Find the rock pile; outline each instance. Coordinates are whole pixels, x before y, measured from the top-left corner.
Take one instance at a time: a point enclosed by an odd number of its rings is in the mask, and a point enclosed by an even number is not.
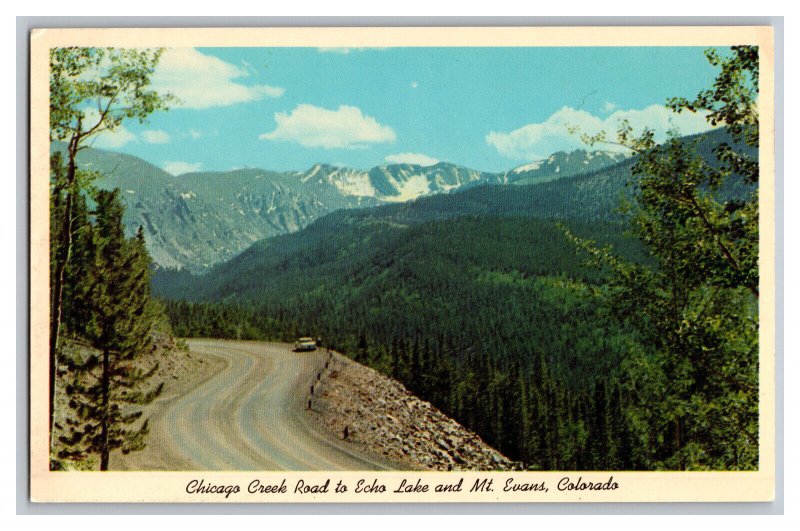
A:
[[[411,394],[402,384],[371,369],[337,354],[322,379],[321,392],[313,402],[313,411],[329,432],[353,442],[408,468],[423,470],[467,470],[480,471],[517,469],[516,464],[489,446],[478,437],[428,403]]]

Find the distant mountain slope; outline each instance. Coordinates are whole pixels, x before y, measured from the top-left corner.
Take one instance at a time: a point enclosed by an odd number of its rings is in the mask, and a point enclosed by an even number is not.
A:
[[[143,225],[148,248],[155,262],[161,267],[183,269],[197,273],[232,258],[263,238],[296,232],[318,219],[335,211],[385,205],[377,216],[392,216],[397,223],[413,223],[470,215],[529,216],[601,220],[614,218],[634,160],[602,151],[557,153],[544,160],[524,165],[504,173],[483,172],[445,163],[426,166],[399,164],[376,167],[368,171],[318,164],[303,172],[274,172],[255,168],[241,169],[224,172],[200,172],[174,176],[139,158],[115,152],[89,149],[81,152],[78,163],[82,168],[98,170],[104,177],[96,181],[99,188],[119,188],[126,203],[125,226],[130,235]],[[710,155],[712,147],[727,139],[721,130],[697,136],[701,151]],[[735,196],[746,189],[729,192]]]
[[[336,210],[375,206],[388,203],[400,203],[419,198],[491,184],[504,184],[520,178],[533,178],[531,172],[488,173],[444,163],[427,166],[400,164],[376,167],[368,171],[318,164],[303,172],[275,172],[254,168],[217,172],[198,172],[174,176],[142,159],[121,153],[89,148],[80,153],[78,163],[81,168],[98,171],[103,177],[95,182],[98,187],[106,189],[120,188],[126,204],[124,221],[127,233],[133,234],[141,225],[144,229],[148,248],[155,263],[162,267],[184,269],[197,273],[231,258],[262,238],[295,232],[317,219]],[[554,160],[569,159],[579,165],[584,152],[554,155]],[[536,173],[537,178],[546,178],[545,172],[559,168],[546,166]],[[64,149],[63,145],[54,144],[53,149]]]
[[[456,193],[432,195],[405,202],[366,208],[342,210],[320,218],[299,233],[260,241],[229,262],[217,265],[202,281],[203,286],[201,290],[193,280],[189,280],[190,292],[185,296],[219,300],[233,294],[248,292],[250,288],[242,288],[242,284],[250,286],[263,284],[265,275],[274,278],[270,268],[279,266],[280,271],[296,269],[306,275],[307,269],[335,262],[346,256],[351,259],[350,249],[360,246],[384,245],[382,239],[424,223],[464,218],[508,218],[515,217],[595,223],[616,222],[620,220],[619,207],[621,198],[632,193],[630,185],[631,169],[636,159],[628,158],[615,164],[593,172],[527,186],[476,186]],[[696,137],[699,151],[710,157],[713,147],[727,138],[719,131]],[[730,198],[739,198],[750,192],[753,187],[732,181],[721,193]],[[156,282],[162,282],[162,286],[180,286],[182,280],[163,276]],[[178,293],[167,289],[164,295],[174,295]],[[457,231],[460,224],[451,225]]]
[[[296,231],[323,215],[338,209],[380,204],[372,198],[342,195],[333,188],[305,185],[295,175],[255,169],[244,169],[227,172],[204,172],[187,174],[176,177],[137,157],[103,150],[88,149],[80,153],[78,163],[81,168],[96,170],[103,175],[95,184],[104,189],[120,188],[126,204],[124,221],[127,232],[132,233],[140,226],[144,227],[148,249],[155,263],[163,267],[183,268],[197,273],[234,256],[262,238]]]
[[[315,189],[319,187],[333,186],[341,195],[373,198],[381,202],[401,202],[427,195],[451,191],[478,184],[499,184],[503,182],[503,175],[464,168],[448,163],[438,163],[431,166],[423,166],[408,164],[397,164],[375,167],[368,171],[324,165],[316,165],[304,173],[293,173],[306,188]]]
[[[529,163],[514,169],[506,174],[506,180],[517,185],[537,184],[563,178],[599,170],[617,163],[627,158],[624,154],[604,151],[592,151],[576,150],[570,153],[558,152],[545,159]]]
[[[341,211],[320,219],[299,232],[262,240],[231,260],[216,266],[200,277],[172,272],[159,272],[153,280],[156,295],[168,298],[213,302],[240,301],[255,303],[276,299],[292,300],[318,290],[320,286],[356,286],[363,282],[376,283],[376,277],[392,276],[397,283],[422,276],[431,263],[438,263],[436,276],[441,283],[448,277],[456,282],[467,265],[489,271],[496,269],[521,271],[528,275],[568,274],[588,279],[596,277],[592,271],[586,271],[554,221],[529,218],[500,218],[493,216],[471,216],[406,224],[396,222],[390,208],[381,207],[356,211]],[[585,235],[637,249],[639,244],[626,240],[621,224],[600,222],[590,223],[569,219],[567,223]]]

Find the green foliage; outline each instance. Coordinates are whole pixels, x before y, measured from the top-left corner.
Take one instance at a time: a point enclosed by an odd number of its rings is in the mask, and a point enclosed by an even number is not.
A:
[[[283,325],[260,310],[249,305],[237,304],[219,304],[199,303],[171,300],[164,301],[166,314],[172,324],[173,332],[180,337],[211,337],[250,340],[275,341],[281,339],[288,339],[285,334]]]
[[[759,74],[759,49],[754,46],[733,46],[731,56],[721,57],[715,49],[709,49],[706,54],[710,64],[721,69],[712,88],[701,91],[693,101],[683,98],[673,98],[669,100],[669,105],[674,111],[707,112],[707,119],[711,125],[722,125],[727,128],[735,141],[744,143],[750,146],[758,146],[758,109],[757,105]],[[750,178],[752,172],[740,172],[740,174]],[[747,167],[757,171],[757,165],[748,164]]]
[[[125,119],[134,119],[143,122],[149,115],[158,110],[166,110],[168,103],[174,99],[168,95],[161,95],[149,88],[151,77],[162,53],[163,49],[134,49],[64,47],[50,49],[50,140],[70,140],[77,136],[81,140],[107,130],[115,130]]]
[[[729,200],[719,193],[731,179],[757,183],[757,160],[750,154],[758,144],[756,98],[758,74],[757,48],[735,46],[732,56],[724,59],[709,51],[709,62],[722,68],[713,89],[701,92],[696,100],[674,99],[669,103],[675,110],[706,111],[711,124],[724,123],[733,139],[749,146],[750,151],[723,144],[715,150],[719,163],[713,164],[680,139],[672,138],[662,145],[656,145],[649,131],[636,139],[624,124],[619,134],[619,142],[639,153],[633,168],[635,193],[630,218],[631,226],[652,259],[651,263],[632,263],[616,256],[610,247],[601,248],[585,240],[574,238],[578,245],[589,252],[594,263],[612,272],[605,295],[608,307],[618,319],[634,329],[639,347],[624,360],[621,386],[630,395],[625,412],[637,442],[637,455],[648,467],[670,469],[751,469],[758,468],[758,192],[749,193],[745,199]]]
[[[70,288],[80,285],[79,279],[74,277],[87,267],[86,256],[78,257],[80,263],[72,264],[72,252],[77,238],[87,238],[79,232],[86,229],[86,194],[92,192],[91,182],[98,175],[79,169],[76,160],[78,153],[85,148],[88,140],[103,132],[116,130],[125,119],[135,119],[142,123],[153,112],[166,109],[171,96],[159,94],[149,88],[151,76],[163,50],[64,47],[50,49],[50,141],[67,141],[65,162],[60,154],[54,154],[51,160],[51,281],[49,354],[50,428],[53,443],[56,379],[59,363],[59,339],[63,334],[62,323],[68,319],[76,330],[83,326],[89,301],[84,293],[69,293]],[[65,296],[69,299],[76,313],[67,317],[65,310]],[[84,250],[90,247],[86,242],[79,242]],[[100,253],[111,250],[103,248]]]
[[[85,226],[91,233],[91,247],[80,251],[92,257],[83,272],[86,276],[77,291],[86,293],[85,304],[89,319],[81,323],[85,337],[99,350],[95,353],[63,358],[64,374],[69,405],[75,414],[67,419],[68,431],[60,440],[65,446],[59,457],[82,461],[89,454],[99,455],[101,471],[108,468],[110,452],[118,449],[126,453],[143,448],[148,427],[146,421],[141,422],[142,411],[134,406],[150,403],[160,392],[162,385],[154,386],[149,383],[157,367],[141,368],[139,358],[152,349],[152,327],[159,317],[150,297],[149,259],[141,232],[132,239],[125,239],[121,224],[123,209],[117,192],[99,191],[96,196],[97,207],[95,224]],[[80,322],[76,313],[70,317]]]

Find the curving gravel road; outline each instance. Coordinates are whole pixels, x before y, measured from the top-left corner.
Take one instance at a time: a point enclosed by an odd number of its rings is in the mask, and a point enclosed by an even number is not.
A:
[[[376,456],[369,455],[351,443],[338,439],[319,429],[306,409],[311,384],[324,366],[327,355],[324,351],[294,353],[288,344],[241,341],[195,339],[187,341],[193,353],[222,358],[227,364],[218,374],[182,395],[154,403],[147,413],[152,427],[145,450],[124,456],[118,455],[112,465],[114,469],[141,470],[381,470],[398,468],[393,464]]]

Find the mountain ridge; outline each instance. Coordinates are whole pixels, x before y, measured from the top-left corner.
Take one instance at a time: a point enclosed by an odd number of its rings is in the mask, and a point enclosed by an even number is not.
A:
[[[526,179],[547,182],[553,169],[561,167],[543,161],[535,171],[484,172],[445,162],[425,166],[413,164],[386,164],[363,170],[322,163],[315,164],[304,171],[274,171],[257,168],[241,168],[224,171],[202,171],[173,175],[144,159],[120,152],[89,148],[79,153],[78,164],[82,169],[95,170],[104,175],[94,183],[101,189],[119,188],[126,206],[123,222],[127,233],[132,234],[142,225],[149,252],[157,267],[179,269],[200,273],[235,256],[263,238],[296,232],[317,219],[338,210],[404,203],[439,194],[448,194],[486,185],[505,185]],[[551,159],[585,158],[586,151],[578,150],[567,154],[554,154]],[[54,143],[50,151],[64,150],[64,144]],[[560,177],[572,174],[565,170]],[[612,157],[603,159],[611,164]]]

